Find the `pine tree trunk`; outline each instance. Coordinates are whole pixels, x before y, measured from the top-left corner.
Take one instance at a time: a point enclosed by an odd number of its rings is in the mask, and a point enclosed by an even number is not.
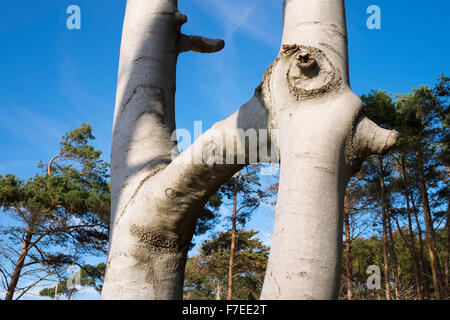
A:
[[[379,155],[378,159],[381,195],[381,199],[383,216],[383,250],[386,250],[383,255],[387,260],[385,263],[385,277],[387,271],[389,274],[389,265],[391,265],[393,276],[394,274],[394,280],[395,282],[394,287],[396,298],[397,300],[401,299],[401,296],[399,288],[400,283],[397,260],[395,250],[395,246],[392,229],[390,204],[388,200],[387,191],[384,180],[383,157]],[[389,277],[385,279],[385,286],[389,286],[389,290],[386,289],[386,295],[388,301],[391,297],[391,293],[389,282]],[[389,252],[389,255],[386,253]],[[389,262],[386,264],[388,260]],[[387,279],[388,283],[386,283]]]
[[[59,276],[60,275],[56,274],[57,277],[56,282],[55,291],[54,300],[58,300],[58,292],[59,280]]]
[[[238,191],[237,188],[237,184],[234,185],[233,198],[233,204],[232,223],[231,238],[230,255],[229,266],[228,281],[227,300],[232,300],[233,294],[233,270],[235,253],[236,241],[236,234],[237,206],[237,195]],[[238,172],[238,176],[239,178],[239,174]]]
[[[411,210],[409,198],[410,196],[407,175],[406,171],[405,158],[406,157],[402,156],[401,162],[403,181],[403,185],[405,197],[407,213],[408,224],[408,228],[410,240],[407,244],[410,250],[411,255],[413,259],[414,276],[417,295],[418,300],[423,300],[422,287],[423,283],[422,282],[422,275],[419,271],[419,262],[417,257],[416,248],[416,241],[412,224],[411,214]]]
[[[347,197],[345,197],[344,204],[344,225],[345,245],[344,249],[346,258],[346,274],[347,296],[347,300],[353,300],[353,279],[352,250],[351,228],[350,223],[350,216],[349,209],[347,206]]]
[[[220,282],[216,287],[215,296],[215,300],[221,300],[222,298],[222,288],[220,284]]]
[[[73,287],[71,290],[70,288],[68,295],[67,300],[71,300],[72,295],[75,290]]]
[[[397,260],[397,256],[395,250],[395,241],[393,235],[391,219],[392,211],[391,213],[389,201],[387,201],[387,214],[388,212],[387,222],[389,238],[388,240],[389,246],[389,251],[392,264],[392,266],[394,277],[394,282],[395,280],[394,288],[397,301],[401,299],[400,285],[399,268]]]
[[[411,213],[409,201],[409,197],[406,193],[407,214],[408,222],[408,229],[410,238],[410,242],[408,244],[413,261],[414,275],[418,300],[423,300],[423,294],[422,292],[423,282],[422,278],[423,274],[419,270],[420,266],[419,265],[420,263],[417,257],[416,246],[416,241],[412,224]]]
[[[449,262],[450,250],[450,198],[447,204],[446,224],[445,249],[445,261],[444,266],[445,278],[445,282],[447,294],[447,299],[450,298],[450,281],[449,266],[450,260]]]
[[[389,271],[389,262],[388,251],[389,245],[388,245],[387,222],[387,208],[386,193],[384,181],[383,166],[383,159],[380,155],[377,160],[378,160],[379,178],[381,195],[382,217],[382,231],[383,253],[384,272],[385,292],[386,300],[390,300],[391,298],[390,278]]]
[[[27,256],[32,237],[32,233],[28,232],[27,232],[25,236],[25,240],[24,240],[22,248],[17,261],[9,283],[7,291],[6,290],[5,300],[12,300],[14,295],[14,293],[21,275],[22,270]]]
[[[420,273],[423,275],[422,280],[424,298],[429,298],[430,296],[428,289],[428,283],[427,279],[425,275],[425,264],[424,243],[422,236],[423,232],[422,231],[421,225],[418,216],[418,211],[414,201],[414,200],[412,193],[410,199],[413,210],[414,217],[416,224],[419,243],[419,253],[420,257],[419,261]]]
[[[421,152],[417,152],[417,156],[418,164],[421,195],[422,200],[424,217],[426,229],[428,249],[429,253],[432,272],[433,282],[435,293],[435,298],[439,300],[442,298],[442,283],[441,268],[437,251],[436,239],[430,207],[428,197],[428,192],[426,186],[425,177],[423,167],[423,161]]]

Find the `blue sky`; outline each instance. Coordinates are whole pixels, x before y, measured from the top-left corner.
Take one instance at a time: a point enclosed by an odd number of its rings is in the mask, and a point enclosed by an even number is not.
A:
[[[2,48],[0,55],[0,173],[11,172],[26,178],[34,173],[39,160],[47,160],[56,152],[60,136],[69,129],[77,127],[81,122],[91,122],[97,139],[96,144],[109,159],[110,142],[122,23],[125,0],[79,0],[37,1],[19,0],[15,1],[1,1],[0,38]],[[222,52],[208,55],[193,53],[184,54],[179,58],[177,93],[177,127],[192,130],[194,120],[202,120],[204,129],[238,109],[252,94],[266,68],[277,55],[281,33],[281,0],[180,0],[180,10],[190,18],[183,32],[226,39],[226,47]],[[450,70],[449,51],[450,47],[448,14],[450,5],[447,1],[430,1],[425,4],[417,0],[382,1],[378,0],[347,1],[351,82],[354,91],[359,95],[373,89],[383,89],[393,93],[404,93],[421,84],[433,85],[439,74]],[[77,4],[82,10],[82,30],[68,30],[66,26],[66,9],[71,4]],[[367,6],[377,3],[382,13],[382,30],[370,30],[366,28]]]
[[[91,122],[96,138],[95,145],[104,152],[104,158],[109,161],[109,155],[122,24],[126,0],[56,0],[44,1],[17,0],[0,2],[0,41],[2,45],[0,55],[0,174],[13,173],[24,178],[35,175],[39,160],[47,161],[57,152],[60,136],[84,122]],[[210,55],[193,53],[183,54],[179,59],[176,101],[177,127],[192,130],[194,121],[201,120],[204,128],[234,112],[251,97],[265,70],[277,55],[281,37],[281,0],[179,0],[180,11],[188,16],[189,22],[182,28],[185,33],[225,39],[227,45],[222,52]],[[382,89],[394,94],[407,92],[420,85],[433,85],[441,73],[450,74],[449,52],[450,2],[433,0],[425,2],[417,0],[346,0],[349,44],[351,85],[356,94],[360,95],[374,89]],[[260,230],[266,239],[270,237],[272,218],[271,208],[264,207],[258,211],[249,226]],[[67,6],[77,4],[81,8],[82,30],[66,29]],[[381,8],[381,30],[369,30],[366,26],[367,14],[365,9],[374,4]]]

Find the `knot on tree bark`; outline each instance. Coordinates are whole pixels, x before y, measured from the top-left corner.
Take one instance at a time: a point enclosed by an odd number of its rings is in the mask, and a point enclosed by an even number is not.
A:
[[[341,71],[335,67],[331,59],[319,48],[304,45],[294,44],[284,44],[281,48],[279,55],[267,69],[264,74],[261,82],[255,91],[255,95],[269,112],[269,128],[274,129],[278,127],[277,120],[278,115],[281,110],[288,107],[298,105],[303,102],[326,96],[326,95],[337,92],[345,86],[341,75]]]

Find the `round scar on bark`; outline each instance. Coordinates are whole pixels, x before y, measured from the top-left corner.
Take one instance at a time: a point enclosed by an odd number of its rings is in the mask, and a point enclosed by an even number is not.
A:
[[[297,101],[314,98],[336,90],[341,86],[342,78],[338,69],[336,69],[332,62],[323,51],[315,47],[300,45],[286,45],[284,47],[283,56],[290,60],[286,60],[289,64],[288,70],[286,76],[290,93]]]
[[[297,58],[297,65],[299,66],[302,71],[307,72],[312,70],[318,67],[316,60],[311,55],[308,51],[304,50],[301,50]]]
[[[171,188],[169,188],[165,190],[165,195],[166,193],[167,198],[172,199],[176,197],[176,191]]]

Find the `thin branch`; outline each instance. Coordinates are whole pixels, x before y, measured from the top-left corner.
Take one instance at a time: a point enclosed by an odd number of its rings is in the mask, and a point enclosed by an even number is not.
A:
[[[241,207],[236,210],[236,214],[237,214],[243,209],[247,207],[257,207],[259,206],[259,202],[258,204],[250,204],[242,205]]]
[[[18,300],[32,288],[37,285],[37,284],[45,279],[51,275],[52,274],[48,274],[43,277],[39,279],[27,287],[23,289],[22,293],[16,298],[14,299],[17,300]]]
[[[4,282],[3,285],[6,289],[8,286],[8,281],[9,283],[6,270],[2,270],[4,269],[0,266],[0,272],[2,275],[4,279],[3,278]]]
[[[211,39],[199,36],[195,36],[187,35],[182,34],[180,38],[180,46],[179,51],[180,53],[184,52],[191,51],[202,53],[212,53],[217,52],[223,49],[225,45],[224,41],[220,39]]]
[[[64,155],[61,153],[59,154],[54,156],[50,161],[47,167],[47,172],[48,176],[51,176],[51,167],[53,163],[54,163],[56,159],[60,158]]]

